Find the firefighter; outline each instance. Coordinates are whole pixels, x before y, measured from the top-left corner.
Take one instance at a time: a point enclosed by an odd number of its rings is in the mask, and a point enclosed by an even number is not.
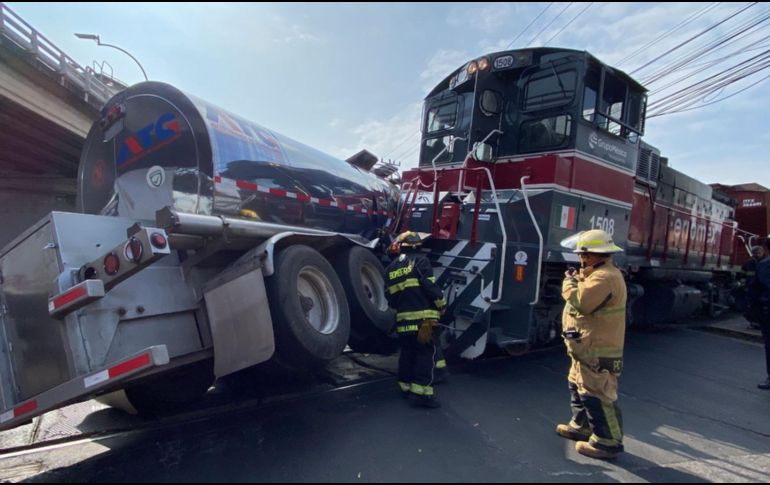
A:
[[[395,258],[385,271],[386,287],[386,296],[390,306],[396,310],[396,330],[399,339],[400,349],[398,377],[402,395],[411,399],[415,404],[435,409],[440,406],[433,389],[438,351],[434,331],[446,302],[442,291],[436,284],[430,261],[418,251],[424,239],[417,232],[404,232],[398,236],[389,248],[389,253]]]
[[[760,308],[760,327],[764,342],[766,370],[767,374],[766,380],[757,385],[758,388],[764,390],[770,390],[770,257],[765,257],[756,264],[756,279],[758,286],[758,294],[757,302]],[[766,240],[766,245],[770,253],[770,235]]]
[[[562,317],[563,336],[571,362],[568,380],[571,397],[572,418],[569,424],[558,424],[556,431],[560,436],[577,441],[576,449],[579,453],[592,458],[609,459],[616,457],[623,449],[622,439],[623,435],[621,413],[617,403],[618,378],[621,373],[625,331],[626,287],[623,276],[612,260],[612,254],[622,251],[612,240],[609,234],[601,230],[591,230],[580,233],[574,240],[576,244],[574,252],[579,254],[581,265],[579,273],[572,268],[566,272],[562,287],[562,295],[566,303]]]
[[[745,274],[746,280],[746,289],[745,293],[746,299],[746,305],[744,313],[746,320],[750,323],[750,327],[760,328],[762,319],[762,303],[761,299],[762,293],[762,286],[757,277],[757,269],[762,260],[766,259],[765,249],[761,246],[753,246],[751,249],[751,259],[744,263],[741,268]]]

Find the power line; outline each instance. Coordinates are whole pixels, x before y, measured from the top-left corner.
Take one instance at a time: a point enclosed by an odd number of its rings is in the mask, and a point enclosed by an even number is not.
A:
[[[690,85],[670,95],[649,104],[648,109],[652,111],[648,117],[658,116],[683,110],[703,101],[708,95],[715,93],[736,82],[749,77],[770,67],[770,48],[752,58],[745,60],[722,71]],[[714,104],[710,102],[705,104]]]
[[[527,42],[527,46],[529,46],[551,25],[571,6],[574,2],[570,2],[562,11],[558,14],[542,29],[532,38],[528,44]]]
[[[670,34],[690,23],[722,3],[720,2],[716,2],[706,6],[700,10],[670,29],[660,35],[651,41],[636,50],[629,55],[622,59],[617,63],[618,67],[627,61],[635,57],[646,49],[656,44],[665,38]]]
[[[734,59],[743,54],[767,47],[767,45],[762,45],[766,40],[770,39],[770,36],[766,36],[722,57],[700,64],[691,66],[700,68],[684,76],[678,78],[670,83],[650,92],[650,96],[660,93],[679,84],[685,80],[709,70],[719,64],[729,59]],[[750,49],[749,47],[754,47]]]
[[[770,75],[764,77],[758,81],[730,95],[724,97],[704,104],[700,106],[685,109],[681,109],[673,111],[663,112],[658,113],[647,116],[649,118],[671,114],[680,113],[690,111],[697,109],[703,108],[725,100],[737,95],[757,85],[770,78]]]
[[[631,75],[641,70],[682,47],[686,45],[717,27],[727,21],[733,18],[749,8],[754,6],[759,2],[755,2],[748,5],[737,12],[732,14],[708,28],[665,52],[659,56],[630,72]]]
[[[418,153],[419,153],[420,148],[420,144],[418,144],[407,151],[395,160],[407,160]]]
[[[550,38],[546,41],[545,40],[544,45],[548,44],[563,31],[589,8],[595,3],[591,1],[588,5],[575,16],[563,27],[555,34]]]
[[[382,157],[384,159],[386,158],[413,138],[415,134],[420,134],[420,129],[418,129],[418,130],[409,135],[400,143],[391,149],[387,154]]]
[[[397,154],[395,154],[390,158],[397,159],[404,158],[405,155],[410,153],[414,151],[415,147],[419,149],[419,148],[421,144],[421,139],[419,139],[414,141],[418,142],[417,143],[413,145],[412,144],[408,144],[405,149],[400,150]]]
[[[694,61],[709,54],[726,47],[740,40],[742,36],[764,23],[770,20],[770,13],[765,13],[753,17],[747,21],[743,23],[712,41],[694,49],[677,58],[668,64],[649,75],[641,83],[648,85],[660,80],[667,76],[683,69]],[[757,31],[761,30],[767,27],[760,27]]]
[[[551,2],[516,36],[511,42],[507,45],[506,50],[510,48],[514,43],[517,40],[547,11],[553,4],[555,2]]]
[[[762,69],[764,65],[770,61],[770,49],[756,56],[741,62],[713,75],[692,84],[672,94],[648,104],[648,108],[658,108],[661,106],[671,106],[677,103],[681,103],[686,99],[707,94],[721,87],[725,82],[729,83],[743,78],[748,74],[753,74],[757,68]]]

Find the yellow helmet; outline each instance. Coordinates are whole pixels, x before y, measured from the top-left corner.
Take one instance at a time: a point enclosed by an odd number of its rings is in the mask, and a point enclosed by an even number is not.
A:
[[[430,235],[426,233],[420,233],[413,231],[405,231],[398,235],[395,241],[401,248],[408,247],[417,247],[423,244],[424,240]]]
[[[574,253],[586,253],[609,254],[623,252],[622,248],[614,244],[611,236],[605,231],[597,229],[587,231],[583,231],[568,238],[562,241],[561,245],[566,248],[572,249]]]

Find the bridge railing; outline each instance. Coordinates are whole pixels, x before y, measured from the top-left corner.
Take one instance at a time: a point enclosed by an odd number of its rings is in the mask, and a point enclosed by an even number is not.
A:
[[[108,85],[99,79],[95,71],[89,67],[84,68],[75,61],[8,7],[0,1],[0,37],[9,40],[30,54],[32,58],[52,73],[60,76],[77,86],[82,92],[85,101],[100,108],[108,99],[121,88]]]

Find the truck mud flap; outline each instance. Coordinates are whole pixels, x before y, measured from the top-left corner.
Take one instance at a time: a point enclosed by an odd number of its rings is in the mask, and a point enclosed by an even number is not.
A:
[[[117,383],[148,369],[169,363],[169,354],[166,345],[147,347],[142,351],[98,371],[81,376],[63,383],[49,390],[17,404],[13,408],[4,410],[0,415],[0,430],[9,429],[24,423],[35,417],[81,397],[97,393],[108,386],[112,386]]]

